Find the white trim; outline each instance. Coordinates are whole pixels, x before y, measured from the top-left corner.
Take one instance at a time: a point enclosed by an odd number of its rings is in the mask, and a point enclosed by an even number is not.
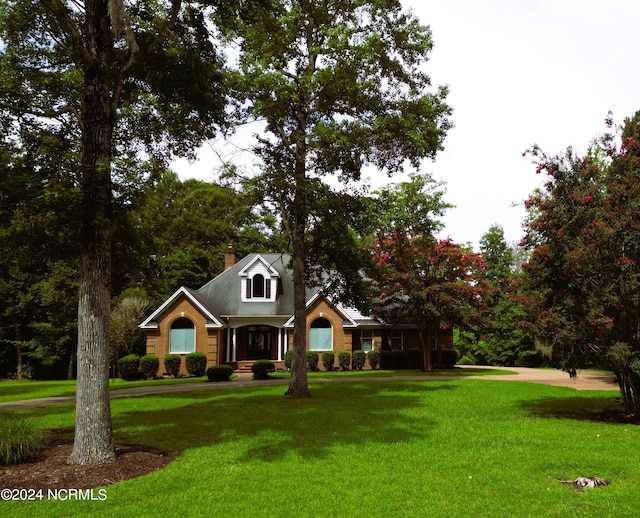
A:
[[[183,286],[182,286],[140,325],[138,327],[142,329],[158,329],[158,325],[156,321],[159,316],[163,314],[166,310],[179,296],[183,295],[187,297],[194,306],[205,316],[210,320],[206,323],[206,328],[211,329],[223,328],[225,326],[206,308]]]
[[[310,324],[308,330],[308,350],[320,352],[325,351],[334,351],[334,327],[330,320],[323,316],[317,316]],[[312,348],[312,329],[329,329],[330,341],[330,348]],[[313,323],[319,320],[324,320],[329,324],[329,328],[324,327],[318,328],[313,328]]]
[[[349,323],[343,324],[343,328],[357,328],[358,326],[357,322],[349,315],[344,307],[340,305],[333,305],[330,299],[323,295],[319,292],[316,292],[307,302],[305,306],[307,309],[321,297],[331,304],[333,309],[345,320]],[[294,327],[294,315],[292,315],[285,323],[283,327],[288,328]]]
[[[237,360],[237,343],[236,328],[232,329],[232,351],[231,362],[236,362]]]
[[[248,277],[248,270],[250,270],[257,261],[261,262],[267,269],[271,278],[279,278],[280,276],[276,269],[266,260],[259,254],[255,254],[257,255],[238,273],[238,276],[244,277]]]
[[[172,351],[172,338],[173,322],[169,329],[169,354],[173,354],[184,355],[189,354],[196,351],[197,341],[197,329],[195,323],[190,319],[186,317],[181,317],[175,321],[182,319],[189,320],[193,327],[193,345],[191,351]]]

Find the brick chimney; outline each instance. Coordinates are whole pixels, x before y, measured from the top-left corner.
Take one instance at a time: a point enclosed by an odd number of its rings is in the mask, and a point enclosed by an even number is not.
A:
[[[224,253],[224,269],[226,270],[232,267],[236,262],[236,250],[232,244],[229,244]]]

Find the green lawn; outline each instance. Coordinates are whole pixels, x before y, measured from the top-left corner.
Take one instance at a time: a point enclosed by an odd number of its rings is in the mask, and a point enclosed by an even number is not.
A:
[[[39,398],[74,395],[76,384],[75,380],[42,381],[30,381],[0,380],[0,403]],[[425,376],[429,377],[440,376],[466,376],[503,375],[516,374],[515,372],[496,369],[453,368],[440,370],[429,373],[413,370],[370,370],[339,372],[308,372],[309,379],[317,378],[372,377]],[[144,386],[206,382],[208,377],[173,378],[135,381],[124,381],[119,378],[110,380],[110,390],[116,390]],[[289,378],[289,372],[277,372],[271,376],[275,378]],[[237,374],[233,374],[232,379],[237,377]]]
[[[175,514],[182,516],[347,517],[405,517],[636,516],[640,501],[639,427],[633,425],[605,423],[593,418],[602,412],[619,408],[615,391],[595,392],[509,381],[431,379],[416,381],[356,379],[339,383],[311,383],[312,399],[291,401],[282,399],[283,386],[229,387],[114,400],[112,404],[113,424],[118,443],[141,443],[164,449],[177,459],[160,472],[106,487],[107,501],[1,502],[0,516],[153,516]],[[73,405],[66,404],[16,412],[48,428],[73,427]],[[577,493],[557,481],[579,476],[597,476],[611,480],[611,486]]]
[[[4,380],[0,382],[0,403],[31,399],[73,395],[75,394],[76,384],[76,380],[40,381],[22,380],[24,381]],[[116,390],[141,386],[146,386],[166,384],[176,384],[200,382],[207,381],[207,377],[199,377],[197,378],[187,378],[146,380],[134,381],[124,381],[119,378],[111,379],[109,385],[111,390]]]

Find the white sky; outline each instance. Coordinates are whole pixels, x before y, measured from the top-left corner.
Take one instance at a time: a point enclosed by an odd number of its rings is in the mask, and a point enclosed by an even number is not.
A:
[[[405,7],[412,9],[422,23],[431,26],[434,48],[426,68],[434,86],[446,84],[451,88],[448,103],[453,109],[454,128],[449,133],[435,162],[425,161],[422,170],[447,184],[445,200],[457,207],[446,212],[443,237],[451,237],[455,242],[476,244],[493,223],[503,226],[508,242],[518,242],[522,236],[523,201],[542,181],[528,157],[521,154],[537,142],[549,155],[559,153],[570,145],[583,152],[593,137],[605,130],[604,120],[610,109],[617,124],[640,109],[640,40],[638,25],[640,18],[640,1],[636,0],[403,0]],[[181,178],[194,177],[212,181],[212,169],[220,166],[210,156],[195,164],[177,163],[173,166]],[[373,188],[390,182],[385,174],[370,173]]]

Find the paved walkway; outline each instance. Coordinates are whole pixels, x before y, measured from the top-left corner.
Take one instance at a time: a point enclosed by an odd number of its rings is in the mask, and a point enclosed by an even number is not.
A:
[[[463,369],[486,369],[503,370],[517,374],[492,375],[446,376],[436,374],[431,377],[423,375],[418,376],[384,377],[361,377],[358,381],[382,380],[389,381],[396,379],[419,381],[434,381],[454,379],[468,379],[528,382],[569,387],[579,390],[618,390],[619,388],[612,374],[592,372],[578,372],[577,378],[571,379],[568,374],[559,370],[549,369],[535,369],[519,367],[506,367],[459,366]],[[253,380],[251,374],[243,373],[230,382],[215,383],[205,382],[165,385],[155,385],[114,390],[111,394],[111,399],[154,394],[160,394],[192,390],[271,384],[286,385],[289,379]],[[23,400],[5,403],[0,403],[0,410],[14,410],[31,408],[60,403],[67,403],[75,401],[75,396],[59,396],[55,397]],[[313,378],[311,382],[328,382],[353,381],[355,378]]]

